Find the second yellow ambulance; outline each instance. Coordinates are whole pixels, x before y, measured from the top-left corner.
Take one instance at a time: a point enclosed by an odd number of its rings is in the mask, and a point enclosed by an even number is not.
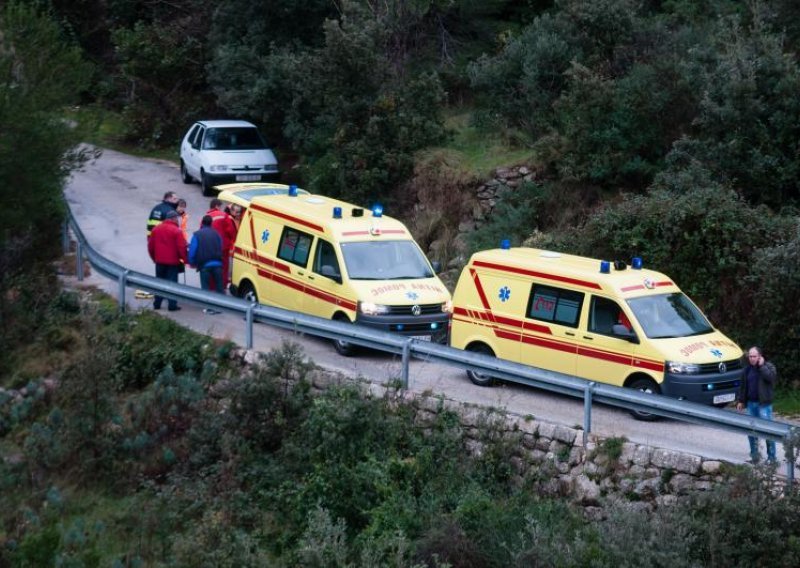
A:
[[[735,343],[713,327],[702,313],[667,275],[642,268],[640,259],[633,259],[631,267],[621,261],[611,262],[528,248],[510,248],[506,240],[501,248],[475,253],[462,272],[453,296],[454,308],[451,336],[452,346],[591,380],[663,394],[681,399],[722,406],[734,400],[742,368],[742,351]],[[492,378],[469,371],[472,382],[482,385],[491,384]]]
[[[232,289],[235,294],[251,300],[320,317],[363,325],[423,340],[447,343],[452,304],[449,292],[436,275],[434,268],[417,245],[407,228],[398,220],[383,215],[379,205],[370,210],[324,196],[309,194],[292,186],[285,186],[271,195],[254,195],[238,190],[238,199],[245,199],[246,205],[234,248],[232,267]],[[350,356],[355,349],[351,343],[335,340],[334,345],[339,353]]]

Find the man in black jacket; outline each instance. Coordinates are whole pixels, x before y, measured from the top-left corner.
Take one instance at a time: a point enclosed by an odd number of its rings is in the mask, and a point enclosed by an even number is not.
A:
[[[147,237],[149,238],[153,228],[165,220],[168,212],[177,210],[176,209],[179,199],[176,193],[172,191],[168,191],[164,195],[162,202],[158,204],[151,210],[147,224]]]
[[[201,221],[201,228],[193,234],[189,248],[188,258],[191,265],[199,271],[201,286],[202,290],[213,290],[224,294],[222,268],[222,240],[219,234],[212,227],[213,218],[206,214]],[[209,308],[203,311],[210,314],[219,313]]]
[[[748,350],[748,363],[742,373],[737,399],[737,408],[740,412],[746,408],[749,415],[768,420],[772,420],[772,407],[774,388],[777,377],[777,372],[774,364],[765,360],[762,350],[758,347],[754,346]],[[752,463],[758,463],[761,458],[758,445],[758,439],[753,436],[748,436]],[[767,456],[770,463],[776,463],[776,445],[774,441],[767,441]]]

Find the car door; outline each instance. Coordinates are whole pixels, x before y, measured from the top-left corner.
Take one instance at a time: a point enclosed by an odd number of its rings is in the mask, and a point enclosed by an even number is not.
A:
[[[612,299],[592,294],[587,315],[582,323],[578,338],[577,375],[587,379],[621,386],[631,370],[636,346],[630,339],[614,333],[613,325],[621,325],[630,326],[628,317],[618,302]]]
[[[305,271],[306,289],[303,312],[325,318],[330,319],[343,302],[352,304],[343,298],[343,288],[340,264],[334,245],[323,239],[317,238],[311,270]]]
[[[270,300],[277,306],[296,311],[304,311],[308,313],[315,313],[305,309],[311,302],[304,297],[314,290],[307,290],[308,279],[307,275],[310,270],[309,264],[314,236],[289,226],[285,226],[282,233],[278,248],[278,257],[282,270],[276,270],[274,278],[275,285],[275,293]]]
[[[523,338],[521,362],[529,365],[572,375],[575,374],[578,343],[578,329],[585,298],[585,293],[537,283],[532,283],[526,315],[526,334]]]
[[[183,160],[189,175],[197,180],[200,180],[201,158],[200,152],[201,144],[205,129],[201,124],[196,125],[194,133],[190,133],[184,141],[182,150]]]

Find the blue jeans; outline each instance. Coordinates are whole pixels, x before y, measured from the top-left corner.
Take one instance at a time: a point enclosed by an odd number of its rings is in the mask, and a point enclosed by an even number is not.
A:
[[[755,401],[747,401],[747,413],[752,416],[768,420],[772,420],[772,404],[762,405]],[[758,444],[758,438],[752,436],[748,436],[751,458],[755,461],[760,460],[760,454]],[[776,442],[767,440],[766,444],[767,448],[767,457],[769,461],[776,461]]]
[[[204,290],[212,290],[211,283],[212,281],[214,283],[213,290],[220,293],[224,293],[222,270],[222,266],[203,267],[199,272],[201,287]]]
[[[155,274],[157,278],[168,280],[177,283],[181,267],[177,265],[155,264],[155,266]],[[160,309],[162,302],[164,298],[158,295],[154,295],[154,309]],[[168,310],[175,310],[177,306],[177,301],[173,299],[168,299]]]

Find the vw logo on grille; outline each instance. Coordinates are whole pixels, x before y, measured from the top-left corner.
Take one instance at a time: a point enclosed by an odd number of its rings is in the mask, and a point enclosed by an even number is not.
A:
[[[422,308],[418,305],[414,305],[411,309],[411,313],[415,316],[419,316],[422,312]]]
[[[725,363],[723,362],[721,362],[718,367],[720,373],[724,373],[727,371],[727,367]]]

